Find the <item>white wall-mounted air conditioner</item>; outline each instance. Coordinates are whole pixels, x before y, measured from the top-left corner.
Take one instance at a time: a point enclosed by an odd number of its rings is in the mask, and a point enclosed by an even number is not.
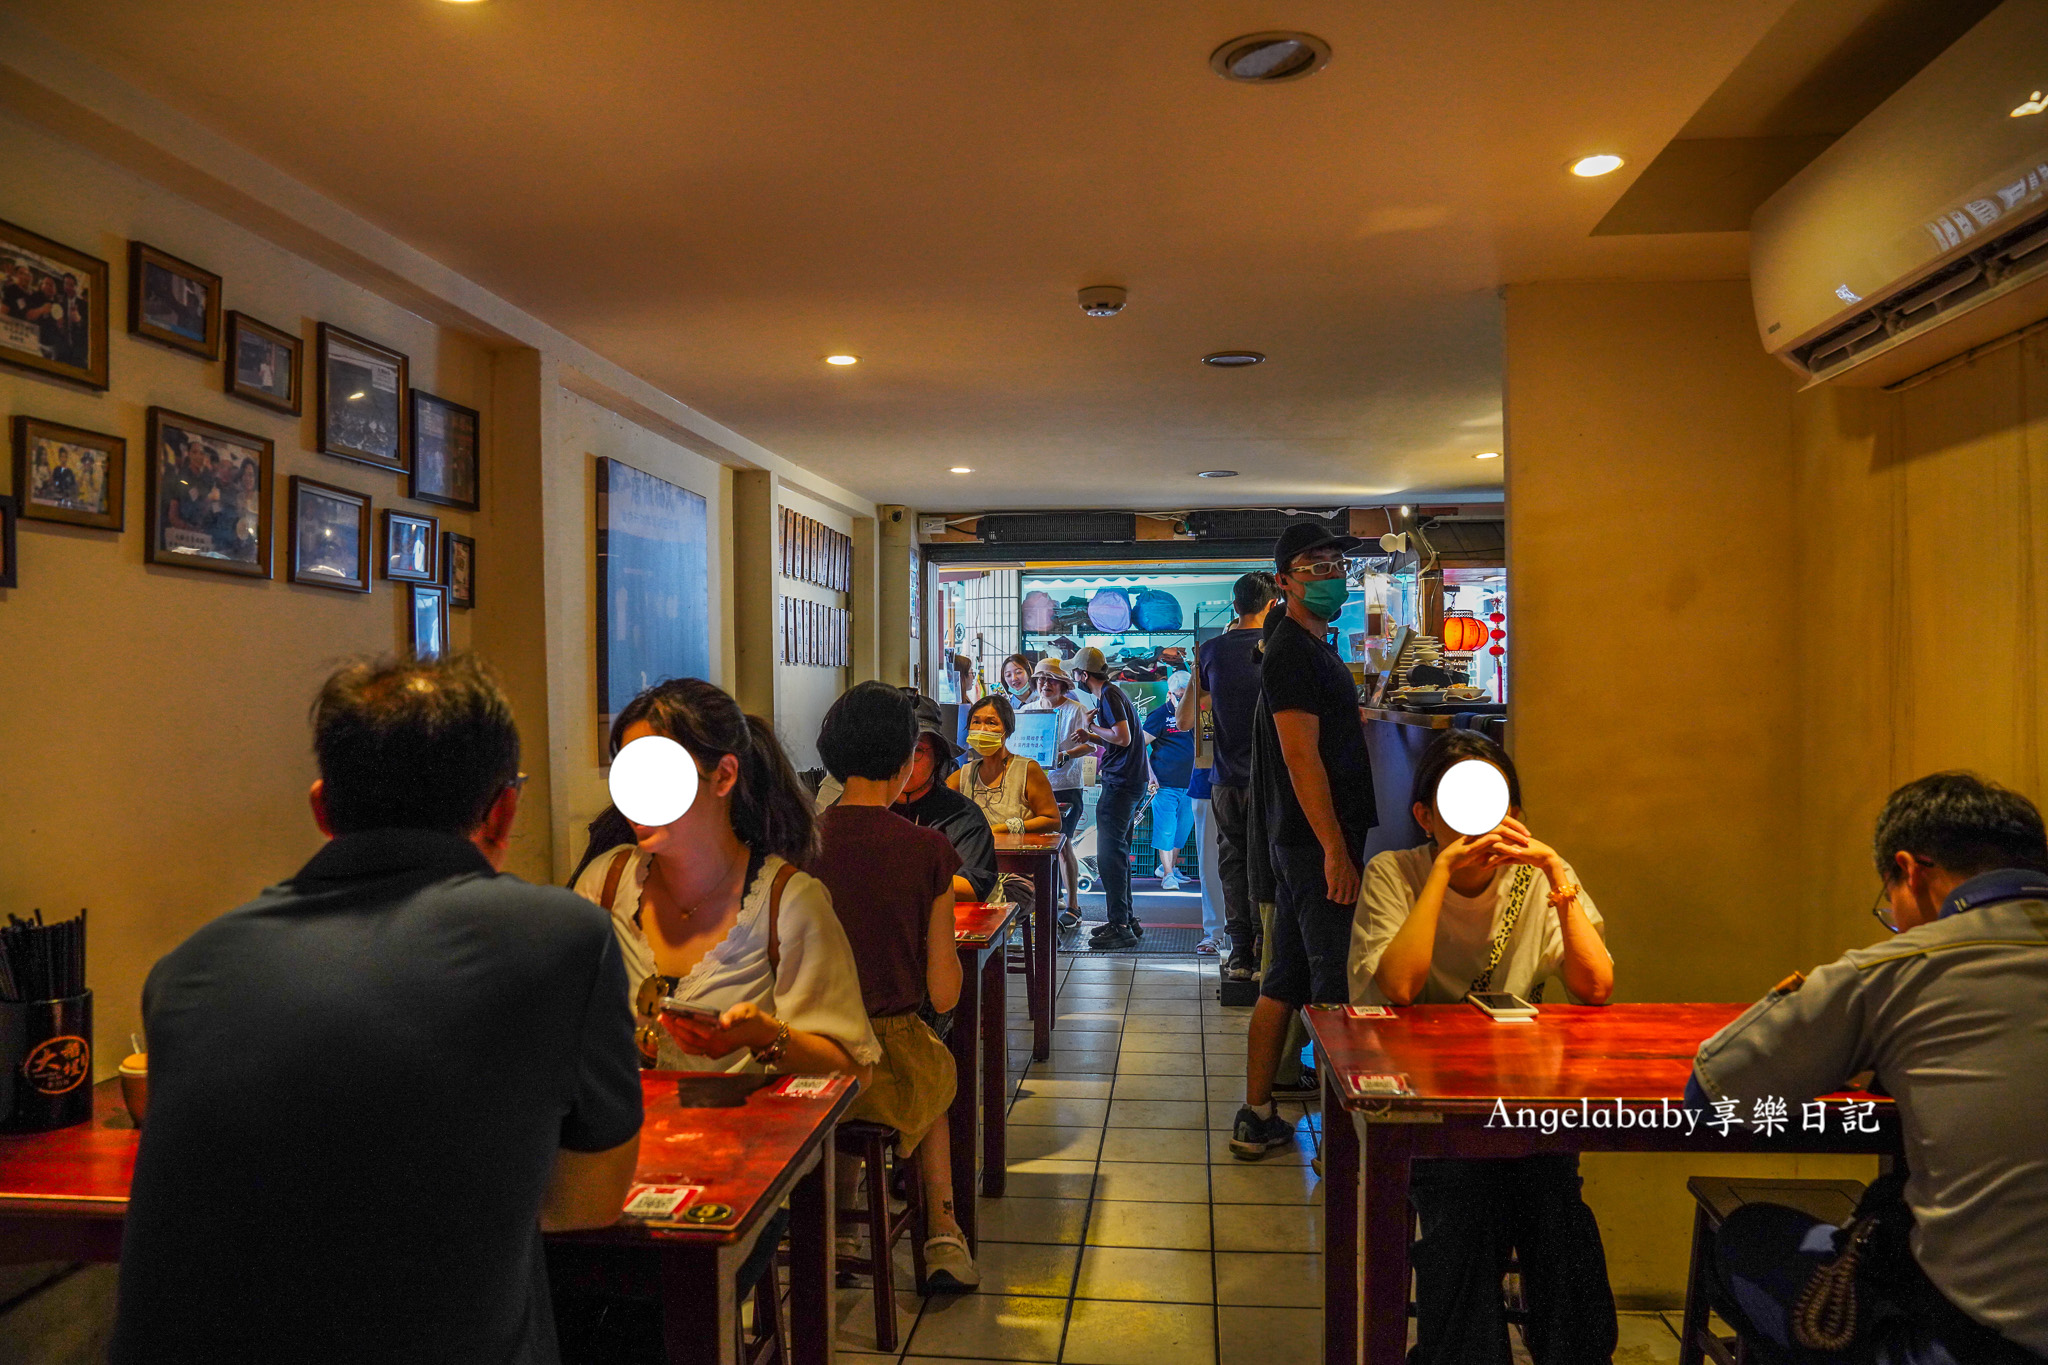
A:
[[[2048,315],[2048,64],[2048,0],[2007,0],[1761,205],[1752,219],[1751,281],[1764,348],[1814,383],[1890,384]]]

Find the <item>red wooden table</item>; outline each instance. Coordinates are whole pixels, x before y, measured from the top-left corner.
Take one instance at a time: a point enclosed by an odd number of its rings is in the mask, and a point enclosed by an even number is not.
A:
[[[645,1111],[635,1183],[702,1186],[702,1191],[669,1222],[626,1220],[610,1228],[548,1236],[549,1272],[557,1284],[594,1283],[618,1293],[642,1285],[662,1303],[666,1358],[671,1362],[735,1362],[738,1345],[736,1272],[785,1198],[791,1205],[791,1354],[798,1365],[831,1365],[834,1329],[833,1130],[858,1089],[848,1078],[832,1077],[818,1094],[782,1094],[786,1081],[776,1079],[733,1108],[681,1108],[675,1084],[682,1072],[644,1072]],[[0,1137],[0,1264],[56,1260],[117,1261],[139,1135],[129,1121],[115,1080],[96,1086],[93,1122],[46,1134]],[[692,1221],[690,1211],[718,1216]]]
[[[1015,905],[996,907],[969,901],[956,904],[956,946],[964,979],[947,1041],[956,1063],[958,1088],[949,1116],[956,1214],[972,1250],[978,1248],[976,1166],[980,1164],[979,1193],[996,1198],[1004,1193],[1006,1171],[1007,1025],[1007,943],[1020,912]]]
[[[1666,1126],[1665,1113],[1683,1110],[1684,1090],[1698,1045],[1747,1008],[1736,1004],[1543,1005],[1529,1024],[1496,1023],[1468,1004],[1404,1007],[1385,1017],[1356,1017],[1344,1006],[1305,1009],[1323,1081],[1326,1365],[1357,1365],[1362,1334],[1366,1365],[1399,1365],[1406,1359],[1410,1164],[1421,1157],[1508,1158],[1543,1152],[1614,1151],[1794,1151],[1895,1155],[1901,1150],[1895,1110],[1888,1101],[1874,1106],[1875,1132],[1845,1132],[1845,1106],[1829,1104],[1822,1132],[1805,1131],[1802,1105],[1791,1101],[1785,1132],[1765,1136],[1748,1129],[1754,1097],[1746,1097],[1727,1136],[1703,1119],[1692,1128]],[[1410,1094],[1365,1094],[1360,1077],[1394,1077]],[[1548,1110],[1559,1123],[1555,1133],[1504,1124],[1526,1108],[1539,1124]],[[1611,1126],[1618,1109],[1635,1119],[1628,1127]],[[1360,1208],[1361,1138],[1364,1200]]]
[[[1034,1029],[1033,1059],[1043,1061],[1049,1059],[1055,1016],[1057,953],[1055,930],[1058,912],[1054,871],[1059,852],[1066,840],[1060,831],[1018,835],[997,831],[994,836],[999,871],[1029,879],[1034,889],[1032,921],[1025,934],[1025,959],[1027,990]]]

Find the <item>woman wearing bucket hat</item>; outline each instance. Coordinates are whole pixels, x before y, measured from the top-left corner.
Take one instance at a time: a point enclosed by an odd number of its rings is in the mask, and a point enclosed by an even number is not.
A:
[[[1080,731],[1105,750],[1097,771],[1101,791],[1097,808],[1097,864],[1107,906],[1108,922],[1091,936],[1091,946],[1101,951],[1135,948],[1140,933],[1132,910],[1129,853],[1133,820],[1145,796],[1149,778],[1146,747],[1134,705],[1109,679],[1109,666],[1100,648],[1086,647],[1077,652],[1072,664],[1079,685],[1095,699],[1095,711]]]
[[[1056,712],[1054,743],[1058,762],[1046,771],[1061,817],[1061,829],[1067,839],[1060,852],[1067,905],[1058,918],[1062,929],[1076,929],[1081,921],[1078,906],[1079,863],[1073,844],[1085,807],[1084,758],[1093,750],[1094,742],[1082,733],[1088,710],[1072,697],[1073,680],[1059,660],[1048,657],[1040,660],[1032,674],[1036,696],[1020,709],[1024,712]]]

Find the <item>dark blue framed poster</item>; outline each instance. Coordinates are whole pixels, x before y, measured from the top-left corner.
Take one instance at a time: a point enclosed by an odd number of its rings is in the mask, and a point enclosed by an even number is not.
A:
[[[707,505],[704,497],[616,460],[597,459],[597,598],[599,706],[607,721],[643,689],[673,677],[707,678],[710,672]]]

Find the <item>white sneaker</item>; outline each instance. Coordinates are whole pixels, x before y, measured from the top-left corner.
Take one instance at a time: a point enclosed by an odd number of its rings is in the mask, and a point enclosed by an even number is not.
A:
[[[957,1293],[971,1291],[980,1284],[981,1277],[969,1253],[963,1237],[942,1233],[927,1240],[924,1248],[927,1267],[929,1289],[935,1293]]]
[[[1182,880],[1176,873],[1168,873],[1160,878],[1160,884],[1162,891],[1178,891],[1182,885]]]

